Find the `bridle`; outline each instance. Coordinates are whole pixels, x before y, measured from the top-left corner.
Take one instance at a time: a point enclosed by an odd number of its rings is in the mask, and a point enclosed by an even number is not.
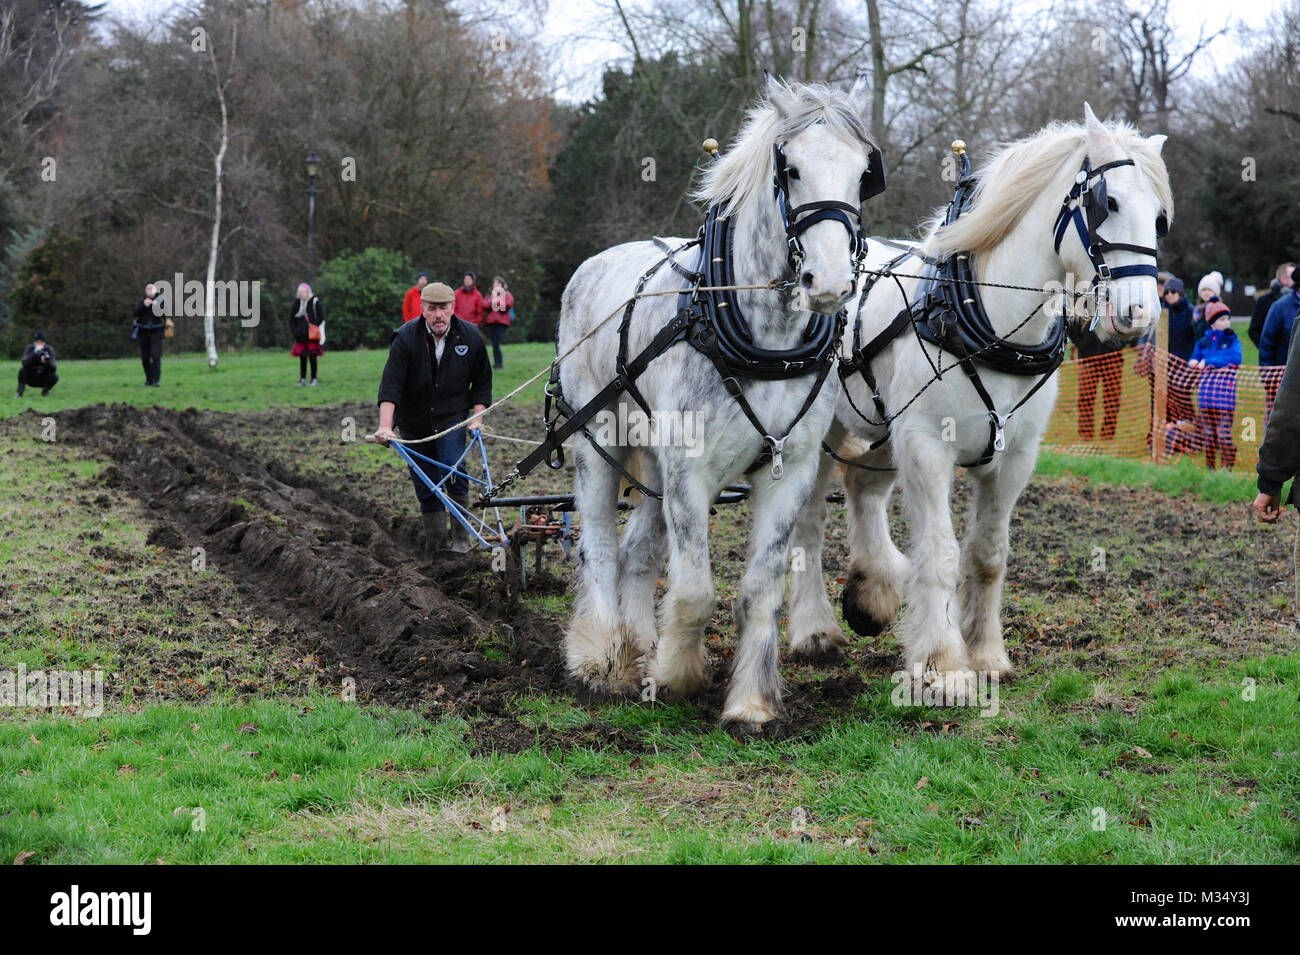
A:
[[[1140,264],[1111,267],[1105,262],[1104,253],[1111,251],[1127,251],[1156,258],[1158,249],[1126,243],[1110,242],[1100,237],[1098,230],[1108,217],[1110,210],[1105,172],[1116,167],[1136,165],[1133,159],[1122,159],[1102,164],[1093,170],[1089,157],[1085,156],[1070,193],[1065,198],[1054,225],[1054,249],[1059,254],[1066,233],[1072,223],[1094,268],[1091,284],[1093,289],[1112,280],[1136,276],[1159,277],[1156,264]],[[1162,212],[1156,216],[1156,236],[1162,238],[1168,233],[1167,216]]]
[[[818,222],[832,220],[840,222],[849,234],[851,252],[854,262],[854,279],[860,275],[867,248],[867,242],[861,219],[861,204],[885,191],[886,186],[882,155],[879,148],[872,148],[868,158],[868,166],[859,183],[859,205],[855,206],[838,200],[821,200],[807,203],[791,208],[789,204],[789,170],[782,143],[773,145],[774,174],[773,191],[786,236],[787,260],[796,280],[800,277],[804,250],[798,237]]]

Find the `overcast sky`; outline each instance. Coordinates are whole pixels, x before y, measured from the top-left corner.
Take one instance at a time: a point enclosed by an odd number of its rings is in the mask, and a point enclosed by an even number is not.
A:
[[[597,38],[605,12],[597,0],[551,0],[542,36],[542,40],[551,44],[555,57],[555,76],[559,84],[558,94],[564,99],[579,100],[590,98],[597,92],[603,65],[621,57],[622,51],[617,44]],[[1210,31],[1221,28],[1230,15],[1250,27],[1259,27],[1269,16],[1277,16],[1284,0],[1256,0],[1252,3],[1231,5],[1221,0],[1171,0],[1175,31],[1187,42],[1194,41],[1202,24]],[[156,18],[174,4],[174,0],[106,0],[106,9],[111,15],[139,19]],[[1198,58],[1195,72],[1203,75],[1212,71],[1215,63],[1231,60],[1236,39],[1231,35],[1217,39],[1210,48],[1211,56]],[[642,7],[654,0],[629,0],[629,7]],[[1037,0],[1032,0],[1032,7],[1042,6]],[[466,9],[468,4],[457,4]]]

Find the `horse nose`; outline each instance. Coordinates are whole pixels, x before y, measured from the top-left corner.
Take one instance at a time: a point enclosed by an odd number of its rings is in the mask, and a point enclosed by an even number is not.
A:
[[[1123,316],[1123,320],[1129,328],[1146,328],[1150,323],[1147,310],[1141,304],[1132,304],[1128,309],[1126,315]]]
[[[812,298],[819,300],[827,300],[834,297],[841,303],[851,297],[855,290],[855,282],[851,279],[843,283],[838,289],[832,288],[816,288],[817,283],[816,276],[810,271],[804,271],[800,278],[800,283],[809,293]]]

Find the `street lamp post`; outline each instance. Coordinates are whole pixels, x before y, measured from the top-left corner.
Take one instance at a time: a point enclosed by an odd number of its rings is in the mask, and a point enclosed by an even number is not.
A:
[[[320,164],[320,159],[312,149],[305,161],[305,166],[309,181],[307,192],[309,198],[307,240],[307,281],[309,285],[312,278],[313,257],[312,248],[313,243],[314,203],[316,192],[316,179]]]

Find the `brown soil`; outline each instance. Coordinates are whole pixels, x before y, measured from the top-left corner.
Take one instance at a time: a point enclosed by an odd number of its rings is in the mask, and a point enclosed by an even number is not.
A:
[[[434,714],[465,714],[478,748],[515,751],[534,744],[608,746],[639,751],[652,744],[642,732],[614,727],[588,707],[589,722],[579,729],[529,728],[519,719],[518,700],[530,694],[556,694],[575,701],[560,662],[561,615],[520,597],[482,554],[421,567],[419,520],[406,469],[369,448],[340,446],[339,424],[351,416],[359,434],[373,424],[374,407],[359,405],[230,414],[100,405],[59,414],[60,441],[84,447],[84,457],[112,461],[90,493],[130,493],[145,502],[150,544],[172,550],[205,547],[210,564],[235,585],[243,602],[280,624],[270,638],[297,657],[319,659],[327,683],[355,679],[358,698]],[[1243,509],[1122,488],[1096,487],[1079,480],[1034,480],[1015,511],[1003,614],[1010,654],[1023,674],[1063,666],[1085,669],[1094,678],[1149,676],[1165,668],[1280,652],[1291,645],[1289,535],[1251,525]],[[896,647],[888,629],[881,637],[854,639],[846,661],[820,666],[781,662],[789,687],[784,731],[798,734],[853,715],[868,684],[887,676],[897,665]],[[714,685],[695,702],[699,718],[691,733],[717,725],[729,666],[731,597],[743,570],[748,505],[724,509],[711,521],[720,603],[707,635]],[[847,561],[844,521],[838,509],[829,523],[825,567],[836,600]],[[510,409],[493,420],[493,431],[523,437],[536,435],[537,408]],[[540,469],[514,488],[522,495],[569,489],[571,474]],[[567,572],[554,551],[550,562],[557,574],[535,581],[542,593],[565,593]],[[498,479],[521,448],[497,443],[490,451]],[[130,563],[134,556],[104,548],[93,559],[105,566]],[[970,489],[960,479],[952,497],[960,516]],[[901,547],[908,537],[895,499],[893,525]],[[1092,564],[1098,546],[1107,554],[1104,571]],[[153,660],[146,643],[137,656]]]
[[[339,686],[351,676],[359,698],[427,712],[505,713],[516,694],[560,689],[564,681],[556,625],[529,612],[504,585],[506,574],[492,572],[487,554],[473,554],[424,565],[412,535],[395,540],[388,527],[393,520],[338,487],[323,493],[276,461],[264,460],[213,434],[208,425],[211,413],[99,405],[60,414],[61,440],[86,447],[86,455],[115,462],[98,480],[108,486],[123,485],[142,499],[153,522],[149,543],[169,548],[205,547],[208,560],[234,581],[246,603],[286,624],[297,652],[314,655],[326,664],[327,679]],[[97,554],[104,562],[131,559],[131,555]]]

